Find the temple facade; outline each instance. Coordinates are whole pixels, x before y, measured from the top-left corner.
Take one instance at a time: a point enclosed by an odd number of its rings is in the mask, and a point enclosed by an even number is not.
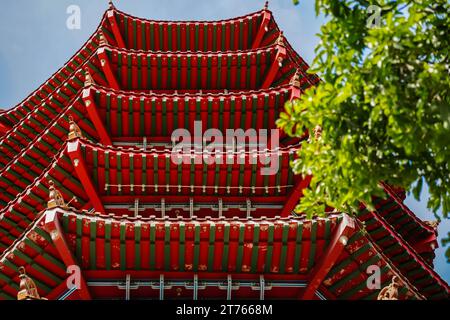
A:
[[[0,299],[60,299],[342,299],[449,299],[449,287],[433,269],[434,250],[438,246],[436,223],[419,220],[404,204],[405,193],[385,183],[386,199],[375,199],[375,210],[370,211],[363,207],[356,216],[331,210],[309,219],[294,210],[311,178],[294,175],[290,166],[302,141],[310,137],[290,138],[276,128],[275,122],[287,101],[297,98],[307,89],[321,80],[308,72],[308,66],[285,38],[267,5],[260,11],[232,19],[219,21],[157,21],[138,18],[120,11],[111,4],[95,32],[75,55],[43,84],[18,105],[0,114]],[[268,132],[266,149],[231,148],[209,150],[204,144],[209,129]],[[179,128],[194,133],[200,122],[202,137],[193,137],[194,147],[188,152],[174,153],[176,142],[173,135]],[[270,174],[264,173],[264,157],[276,162],[276,170]]]

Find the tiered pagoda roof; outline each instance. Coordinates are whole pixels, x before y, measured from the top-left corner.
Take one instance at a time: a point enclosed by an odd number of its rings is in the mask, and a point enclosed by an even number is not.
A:
[[[40,296],[50,299],[133,298],[249,298],[376,299],[379,291],[367,287],[367,266],[374,265],[381,267],[381,287],[387,286],[394,276],[401,280],[399,298],[426,299],[448,298],[449,286],[434,272],[432,263],[437,242],[436,228],[418,219],[403,203],[404,193],[384,183],[387,199],[375,199],[376,209],[373,213],[362,207],[356,218],[334,211],[309,220],[293,211],[311,177],[294,176],[290,167],[302,140],[289,138],[280,132],[281,146],[255,152],[194,152],[180,157],[188,160],[178,165],[172,161],[172,131],[181,128],[194,132],[194,121],[202,121],[205,129],[276,129],[275,122],[285,103],[300,96],[304,90],[318,82],[318,77],[308,73],[308,66],[283,36],[268,8],[242,17],[220,21],[194,21],[182,22],[145,20],[128,15],[111,6],[104,15],[98,28],[82,48],[59,71],[16,107],[0,113],[0,298],[14,300],[20,288],[19,268],[24,267],[27,274],[35,283]],[[261,175],[260,166],[249,161],[259,153],[276,156],[280,168],[275,175]],[[66,268],[73,265],[81,267],[82,283],[79,289],[68,289]],[[222,159],[211,164],[195,160],[207,157]]]

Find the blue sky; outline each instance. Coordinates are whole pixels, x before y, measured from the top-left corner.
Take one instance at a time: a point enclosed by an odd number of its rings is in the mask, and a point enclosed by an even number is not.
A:
[[[14,1],[3,1],[0,16],[0,108],[7,109],[17,104],[42,83],[68,60],[82,45],[95,30],[102,15],[108,6],[108,0],[16,0]],[[260,0],[115,0],[115,5],[121,10],[136,16],[154,19],[173,20],[212,20],[228,18],[242,15],[261,9],[265,2]],[[302,0],[299,6],[293,6],[291,0],[272,0],[269,5],[280,27],[293,46],[308,63],[312,62],[314,55],[314,49],[319,40],[316,35],[324,21],[324,17],[315,17],[314,0]],[[421,219],[434,220],[434,216],[426,208],[427,189],[425,189],[420,203],[408,196],[406,203]],[[66,10],[69,5],[78,5],[81,10],[81,30],[69,30],[66,26],[67,15]],[[450,283],[450,265],[445,262],[445,248],[440,247],[436,251],[435,269],[446,281]],[[450,230],[450,223],[448,219],[439,225],[439,235],[446,235]]]

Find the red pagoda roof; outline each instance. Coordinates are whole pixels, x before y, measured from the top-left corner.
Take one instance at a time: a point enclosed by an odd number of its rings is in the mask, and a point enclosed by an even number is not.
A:
[[[42,296],[72,298],[92,297],[103,298],[119,298],[125,296],[124,288],[119,285],[128,277],[140,284],[131,294],[135,297],[161,297],[160,279],[164,280],[162,294],[166,297],[177,297],[177,285],[166,287],[169,283],[175,284],[181,281],[200,281],[205,288],[198,289],[197,296],[212,295],[227,298],[227,279],[232,279],[231,291],[234,298],[244,297],[248,294],[255,298],[260,297],[261,291],[257,284],[264,273],[264,298],[301,297],[312,295],[330,299],[342,296],[352,299],[371,298],[375,293],[366,286],[368,274],[359,270],[365,265],[374,264],[379,265],[382,271],[382,284],[389,282],[392,275],[399,275],[407,286],[400,292],[401,296],[407,295],[412,298],[423,298],[408,281],[389,262],[369,239],[358,232],[359,227],[347,216],[339,214],[312,220],[293,218],[214,219],[210,218],[193,220],[180,218],[169,219],[121,218],[89,214],[71,209],[57,208],[43,212],[40,217],[0,258],[2,268],[0,274],[1,298],[13,299],[18,286],[17,267],[26,265],[27,273],[33,277]],[[80,261],[85,289],[70,294],[60,283],[64,281],[65,265],[73,260]],[[336,254],[336,265],[331,269],[322,285],[316,286],[308,285],[309,273],[318,278],[323,276],[322,268],[327,268],[331,252]],[[194,294],[192,286],[179,284],[183,289],[183,296],[190,297]],[[246,289],[245,280],[257,281],[253,288]],[[341,246],[339,240],[344,235],[349,238],[346,246]],[[67,241],[59,241],[61,234]]]
[[[379,291],[367,288],[367,266],[381,267],[381,284],[386,287],[394,275],[403,282],[398,298],[429,299],[449,298],[449,287],[432,269],[437,230],[417,218],[404,204],[397,191],[385,183],[386,199],[375,199],[376,210],[370,213],[363,205],[355,218],[335,212],[308,219],[293,211],[311,177],[294,176],[290,166],[302,139],[290,139],[280,132],[280,145],[257,151],[194,151],[178,156],[173,153],[172,131],[183,128],[193,133],[195,121],[202,121],[205,129],[275,129],[275,122],[285,102],[299,97],[304,90],[318,82],[319,77],[307,73],[308,66],[287,42],[268,8],[245,16],[221,21],[159,21],[136,18],[111,7],[104,15],[98,28],[78,53],[61,69],[19,105],[0,114],[0,299],[14,299],[19,288],[19,267],[24,266],[28,275],[36,284],[41,296],[52,299],[200,297],[338,299],[375,299]],[[279,170],[273,175],[263,175],[260,170],[263,165],[252,160],[260,155],[273,156],[279,161]],[[81,267],[82,281],[80,290],[68,290],[66,268],[73,265]],[[173,159],[186,160],[178,164]]]

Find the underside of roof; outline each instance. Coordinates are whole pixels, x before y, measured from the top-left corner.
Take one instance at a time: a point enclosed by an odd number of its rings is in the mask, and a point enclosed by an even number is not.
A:
[[[449,297],[449,287],[433,270],[432,262],[437,244],[436,229],[417,218],[405,205],[397,190],[385,183],[386,199],[375,199],[376,210],[372,212],[363,207],[354,218],[342,213],[324,214],[308,220],[294,210],[311,178],[294,175],[290,166],[306,136],[292,139],[276,128],[275,122],[287,101],[297,98],[308,88],[318,83],[319,77],[307,72],[309,67],[287,42],[268,8],[245,16],[221,21],[157,21],[137,18],[111,7],[104,15],[97,29],[82,48],[58,71],[19,105],[0,113],[0,299],[15,299],[20,288],[19,268],[24,267],[28,276],[35,282],[40,296],[50,299],[245,298],[276,299],[376,299],[381,288],[388,286],[394,276],[401,278],[400,299],[444,299]],[[202,121],[202,131],[213,129],[247,132],[269,130],[267,147],[253,151],[234,149],[195,149],[183,154],[174,154],[172,134],[177,128],[195,132],[197,121]],[[69,289],[66,284],[68,266],[79,266],[82,280],[79,290]],[[380,285],[369,290],[367,269],[372,266],[380,268]],[[275,174],[263,175],[261,169],[269,166],[260,159],[269,159],[278,166]],[[279,145],[272,145],[272,136],[279,140]]]

